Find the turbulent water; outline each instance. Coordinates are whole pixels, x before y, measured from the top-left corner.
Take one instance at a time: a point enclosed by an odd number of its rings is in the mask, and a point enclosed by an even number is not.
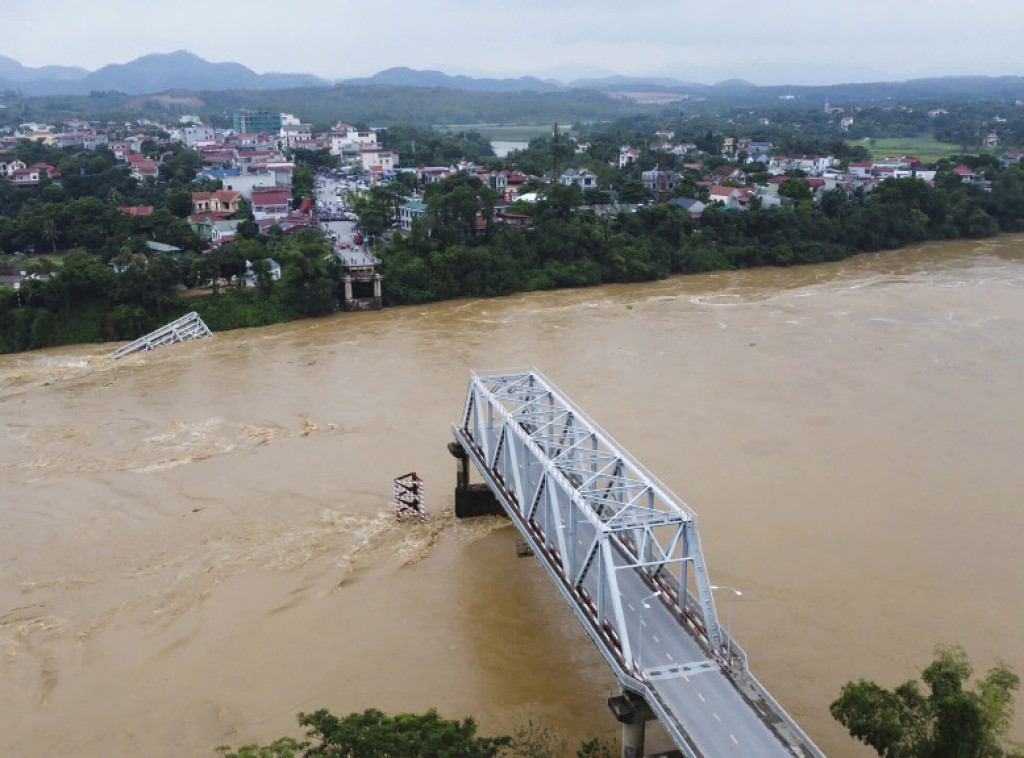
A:
[[[1000,655],[1024,672],[1024,567],[1019,548],[1024,526],[1024,237],[931,245],[823,266],[690,276],[662,282],[385,310],[231,333],[113,361],[109,346],[70,347],[0,358],[0,756],[213,755],[213,747],[298,733],[293,715],[325,706],[339,715],[371,706],[476,717],[486,732],[511,729],[528,719],[554,725],[571,739],[617,733],[603,700],[616,688],[610,672],[536,562],[514,556],[515,531],[497,518],[459,523],[450,515],[455,464],[446,451],[450,422],[461,413],[469,369],[537,366],[698,512],[712,581],[741,588],[731,623],[757,674],[830,756],[866,756],[831,720],[826,709],[844,681],[863,676],[893,685],[920,672],[937,642],[962,643],[982,670]],[[392,478],[413,469],[427,481],[429,522],[396,524],[391,514]]]

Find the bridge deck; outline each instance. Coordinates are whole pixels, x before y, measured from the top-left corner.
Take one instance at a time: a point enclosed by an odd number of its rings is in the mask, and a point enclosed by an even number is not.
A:
[[[819,750],[746,669],[746,656],[719,626],[692,511],[624,451],[537,371],[472,376],[462,423],[452,428],[456,438],[497,496],[625,688],[642,694],[682,751],[689,756],[823,757]]]

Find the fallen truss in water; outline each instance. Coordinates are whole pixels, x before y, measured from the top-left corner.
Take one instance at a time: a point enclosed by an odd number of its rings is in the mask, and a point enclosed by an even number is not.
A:
[[[170,323],[116,350],[114,354],[115,359],[140,350],[147,350],[179,342],[184,342],[209,336],[213,333],[203,321],[197,312],[193,311]]]

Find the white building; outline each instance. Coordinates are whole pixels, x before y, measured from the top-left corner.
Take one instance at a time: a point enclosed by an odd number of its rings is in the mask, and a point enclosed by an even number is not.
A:
[[[373,171],[392,172],[399,164],[398,152],[379,147],[375,147],[365,146],[360,148],[359,152],[363,170],[369,172]]]
[[[567,186],[575,184],[583,191],[597,188],[597,176],[592,172],[586,169],[579,169],[571,168],[563,172],[559,179],[561,184]]]
[[[339,124],[329,132],[330,152],[334,155],[340,155],[344,152],[357,150],[362,147],[377,147],[377,134],[375,130],[360,130],[346,124]]]

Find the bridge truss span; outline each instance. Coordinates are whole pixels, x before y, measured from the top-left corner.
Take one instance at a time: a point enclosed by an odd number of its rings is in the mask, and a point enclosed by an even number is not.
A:
[[[538,371],[472,373],[462,417],[452,429],[456,440],[486,481],[609,664],[624,689],[641,695],[687,756],[745,755],[822,757],[819,751],[746,670],[746,656],[720,625],[697,530],[696,515]]]

